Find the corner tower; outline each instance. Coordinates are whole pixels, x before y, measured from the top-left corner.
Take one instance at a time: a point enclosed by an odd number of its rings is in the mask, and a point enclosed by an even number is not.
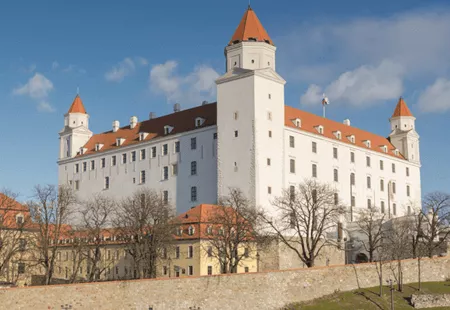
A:
[[[77,95],[74,100],[68,111],[64,116],[64,127],[60,133],[60,149],[59,160],[74,157],[80,149],[92,137],[92,133],[89,129],[89,117],[79,95]]]
[[[415,121],[416,119],[411,112],[403,98],[400,98],[392,116],[390,119],[391,127],[391,132],[389,136],[391,142],[405,157],[409,161],[416,164],[420,164],[419,136],[415,129]]]
[[[216,80],[217,88],[218,176],[218,196],[228,195],[230,188],[239,188],[253,204],[260,206],[270,208],[270,201],[275,197],[281,195],[283,186],[284,104],[284,89],[285,81],[275,70],[275,46],[253,10],[249,6],[231,40],[225,49],[226,64],[227,70],[225,74]]]

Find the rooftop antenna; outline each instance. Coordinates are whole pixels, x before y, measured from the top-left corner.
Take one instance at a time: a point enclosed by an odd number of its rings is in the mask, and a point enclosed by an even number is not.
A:
[[[329,105],[329,101],[325,94],[323,94],[322,104],[323,108],[323,117],[326,118],[326,106]]]

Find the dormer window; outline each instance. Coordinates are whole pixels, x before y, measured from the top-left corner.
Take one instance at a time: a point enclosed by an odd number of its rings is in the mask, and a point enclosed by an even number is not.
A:
[[[179,236],[181,236],[183,232],[183,228],[181,227],[180,226],[177,230],[176,234]]]
[[[301,120],[298,118],[294,119],[292,121],[295,126],[295,127],[300,128],[301,126]]]
[[[336,138],[336,139],[341,140],[342,136],[341,132],[339,131],[335,131],[334,134]]]
[[[117,138],[116,141],[116,146],[120,146],[124,143],[125,139],[123,138]]]
[[[145,140],[148,135],[148,133],[144,132],[140,132],[139,135],[139,141],[141,141]]]
[[[371,141],[369,140],[364,140],[364,145],[365,143],[366,147],[371,148]]]
[[[80,153],[79,151],[80,155],[86,154],[85,153],[87,150],[87,148],[81,147],[80,149]]]
[[[348,138],[350,142],[354,144],[355,142],[355,135],[350,135],[346,137]]]
[[[24,223],[24,218],[22,214],[18,214],[16,217],[16,223],[20,225]]]
[[[95,151],[100,151],[104,145],[100,143],[96,143],[95,147]]]
[[[164,134],[167,135],[171,133],[174,127],[167,125],[165,126],[164,127]]]
[[[395,148],[394,153],[396,156],[399,156],[399,151],[400,150],[396,149]]]
[[[203,125],[205,121],[206,120],[200,117],[197,117],[195,120],[195,127],[199,127]]]
[[[208,226],[206,232],[208,235],[212,235],[212,226]]]
[[[382,145],[384,146],[381,146],[381,148],[384,153],[387,153],[388,151],[388,147],[386,145]]]
[[[319,134],[323,134],[324,132],[324,127],[321,125],[319,125],[315,127]]]
[[[195,232],[195,228],[193,226],[189,226],[188,231],[188,233],[191,237]]]

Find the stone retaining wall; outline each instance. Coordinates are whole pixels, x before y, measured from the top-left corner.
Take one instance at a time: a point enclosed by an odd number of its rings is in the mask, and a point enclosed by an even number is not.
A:
[[[450,294],[442,294],[438,295],[428,294],[422,294],[418,295],[412,295],[411,303],[413,304],[414,308],[421,309],[427,308],[444,307],[449,307],[450,309]]]
[[[74,309],[134,309],[139,310],[194,309],[209,310],[244,309],[248,310],[277,309],[290,303],[310,300],[339,291],[347,291],[363,287],[377,286],[378,279],[375,264],[361,264],[359,265],[335,266],[261,273],[255,273],[174,279],[166,279],[122,281],[85,284],[63,285],[0,289],[0,309],[63,309],[70,306]],[[450,277],[450,257],[422,260],[422,281],[443,281]],[[403,263],[404,283],[417,282],[417,261],[407,259]],[[390,266],[385,266],[385,279],[392,276]]]

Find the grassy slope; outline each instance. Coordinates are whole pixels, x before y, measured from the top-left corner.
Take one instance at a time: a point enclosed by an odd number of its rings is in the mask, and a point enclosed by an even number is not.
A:
[[[390,302],[389,287],[384,287],[384,294],[383,298],[378,297],[379,287],[374,288],[362,289],[348,292],[340,293],[329,296],[306,303],[296,304],[288,306],[284,309],[295,310],[299,309],[306,310],[334,310],[338,309],[365,310],[369,310],[373,309],[378,310],[390,309]],[[404,292],[394,291],[394,296],[395,310],[414,309],[409,303],[409,299],[413,293],[418,293],[417,288],[417,284],[404,284]],[[421,293],[450,293],[450,282],[430,282],[426,283],[422,283],[422,289]],[[447,307],[445,308],[431,308],[434,309],[450,309]]]

